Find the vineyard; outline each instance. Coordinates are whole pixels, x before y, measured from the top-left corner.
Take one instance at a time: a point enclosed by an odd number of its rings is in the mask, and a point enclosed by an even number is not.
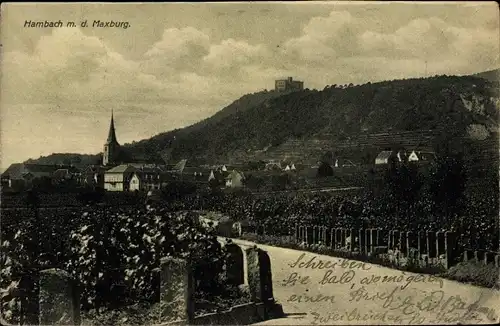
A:
[[[226,193],[218,191],[168,192],[146,209],[144,194],[19,194],[2,197],[2,265],[1,285],[4,290],[2,305],[3,317],[14,323],[20,319],[20,299],[14,295],[18,287],[29,293],[37,289],[30,287],[32,276],[42,269],[59,268],[69,272],[81,286],[81,306],[84,311],[104,307],[112,309],[140,302],[154,302],[158,296],[158,281],[157,268],[161,257],[190,258],[196,267],[198,309],[210,302],[220,302],[238,298],[238,290],[226,287],[223,260],[226,254],[218,242],[216,228],[201,225],[196,211],[219,212],[244,226],[260,225],[266,229],[266,234],[278,236],[291,234],[297,225],[325,227],[329,228],[398,230],[405,232],[431,231],[436,232],[450,231],[457,235],[458,250],[485,250],[498,252],[499,237],[498,220],[498,192],[485,190],[468,192],[448,209],[439,208],[450,204],[429,196],[408,197],[384,193],[377,195],[367,192],[329,194],[325,193],[296,193],[256,196],[246,193]]]
[[[104,206],[94,207],[40,208],[6,209],[2,211],[2,273],[1,277],[3,318],[13,324],[21,322],[21,318],[29,318],[21,310],[30,304],[22,301],[37,293],[36,277],[42,269],[57,268],[67,271],[78,282],[82,312],[98,309],[113,309],[139,303],[151,304],[159,300],[160,278],[158,269],[161,258],[170,257],[186,259],[193,263],[196,282],[195,301],[198,305],[198,313],[216,308],[223,302],[228,303],[242,299],[238,289],[228,286],[224,269],[225,250],[219,243],[214,229],[199,224],[195,215],[188,213],[170,213],[166,209],[146,210],[143,205],[118,208]]]

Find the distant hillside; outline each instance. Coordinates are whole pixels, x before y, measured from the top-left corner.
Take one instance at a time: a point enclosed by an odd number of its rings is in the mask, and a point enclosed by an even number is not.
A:
[[[162,134],[129,147],[134,157],[141,155],[152,156],[169,148],[172,159],[188,158],[192,161],[238,161],[252,159],[255,155],[280,146],[290,140],[297,139],[301,141],[327,137],[332,149],[337,144],[363,133],[394,133],[404,131],[433,130],[442,137],[465,137],[469,126],[474,125],[488,133],[497,129],[498,111],[495,106],[495,101],[498,97],[496,85],[487,80],[474,77],[439,76],[434,78],[400,80],[354,86],[345,88],[327,86],[323,91],[307,90],[270,99],[245,110],[235,111],[230,114],[207,119],[201,126]]]
[[[473,76],[486,79],[493,82],[498,82],[500,79],[500,68],[498,69],[492,70],[480,73],[473,75]]]
[[[189,159],[192,164],[207,162],[231,162],[270,158],[285,159],[292,154],[299,157],[310,148],[316,146],[316,150],[308,153],[308,162],[320,156],[321,151],[330,150],[351,153],[367,150],[374,152],[383,147],[405,145],[431,147],[435,148],[455,142],[460,149],[464,138],[472,148],[475,141],[485,141],[492,138],[491,134],[498,131],[499,98],[497,81],[475,76],[437,76],[430,78],[409,79],[344,86],[327,86],[322,91],[308,90],[286,94],[271,92],[261,92],[244,96],[213,116],[187,128],[170,131],[136,143],[125,145],[125,149],[134,160],[160,162],[166,153],[170,160]],[[384,135],[371,137],[371,133]]]
[[[89,154],[67,153],[54,153],[47,156],[42,156],[37,159],[29,159],[23,163],[34,163],[48,165],[66,165],[83,166],[99,164],[102,160],[102,155],[96,154]]]
[[[238,99],[212,116],[199,122],[185,128],[175,130],[159,134],[149,139],[144,140],[131,144],[125,144],[124,149],[130,153],[137,160],[141,160],[150,162],[161,160],[162,154],[172,153],[174,143],[174,139],[185,139],[189,135],[213,128],[218,124],[227,120],[232,116],[243,113],[260,105],[268,105],[266,103],[275,98],[286,95],[286,93],[281,93],[273,91],[269,91],[265,90],[251,94],[247,94]]]

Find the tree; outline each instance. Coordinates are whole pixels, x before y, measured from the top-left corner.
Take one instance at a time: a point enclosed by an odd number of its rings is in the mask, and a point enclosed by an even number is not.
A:
[[[334,174],[333,167],[332,169],[331,165],[325,162],[322,162],[319,167],[317,171],[317,177],[324,177],[333,176]]]
[[[464,194],[467,178],[464,160],[461,154],[451,154],[448,156],[439,156],[431,170],[429,178],[429,192],[434,204],[434,211],[439,214],[444,218],[445,225],[452,221],[449,220],[456,216],[460,210]]]

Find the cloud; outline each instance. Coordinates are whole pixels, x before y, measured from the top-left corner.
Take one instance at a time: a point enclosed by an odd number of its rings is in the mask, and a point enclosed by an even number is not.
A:
[[[34,103],[71,100],[83,100],[87,101],[116,98],[116,96],[127,98],[133,98],[145,90],[154,91],[158,90],[160,85],[155,78],[140,71],[138,63],[124,58],[122,54],[115,52],[99,39],[95,37],[84,35],[78,28],[59,28],[53,30],[52,34],[42,37],[37,44],[32,56],[18,52],[5,52],[4,71],[5,100],[11,100],[15,102],[36,102]]]
[[[174,69],[178,70],[187,69],[196,69],[198,61],[208,53],[210,45],[210,37],[205,33],[192,27],[186,27],[184,28],[170,28],[165,30],[161,39],[145,52],[144,57],[150,62],[146,62],[146,66],[152,69],[148,72],[168,72],[168,69]]]
[[[208,97],[214,105],[219,105],[246,93],[272,87],[274,78],[290,76],[304,80],[307,87],[323,88],[325,84],[371,81],[441,73],[467,73],[490,69],[498,65],[498,30],[479,25],[459,27],[439,18],[418,18],[382,31],[377,20],[365,20],[346,11],[332,11],[327,16],[313,17],[304,23],[297,36],[283,40],[279,48],[266,44],[252,43],[244,39],[226,38],[215,40],[208,31],[190,27],[165,29],[160,39],[145,49],[142,56],[132,59],[110,47],[103,39],[85,34],[77,28],[59,28],[40,38],[32,53],[16,52],[5,52],[2,63],[4,80],[1,98],[16,102],[45,103],[76,100],[88,102],[111,101],[118,98],[122,101],[143,102],[202,103]]]
[[[340,45],[350,39],[349,35],[354,34],[355,19],[351,14],[345,11],[338,12],[333,10],[327,17],[314,17],[302,28],[302,33],[299,37],[290,39],[284,43],[283,55],[289,55],[291,60],[299,60],[307,64],[314,63],[318,64],[331,62],[341,54],[337,49]],[[350,46],[356,46],[354,43]],[[344,46],[340,46],[342,50]]]
[[[215,44],[210,47],[209,53],[205,56],[203,58],[204,63],[216,68],[227,68],[237,66],[246,65],[254,62],[261,58],[268,56],[270,52],[262,45],[251,45],[246,42],[235,40],[230,38],[222,41],[220,44]]]
[[[477,71],[498,64],[499,45],[498,40],[498,30],[491,30],[480,27],[466,28],[453,26],[438,18],[430,18],[428,19],[416,19],[401,27],[392,33],[379,33],[368,30],[359,36],[359,42],[364,52],[395,59],[411,58],[420,59],[425,61],[442,62],[444,67],[448,67],[447,62],[453,61],[462,63],[462,68],[470,67],[471,60],[475,61]]]

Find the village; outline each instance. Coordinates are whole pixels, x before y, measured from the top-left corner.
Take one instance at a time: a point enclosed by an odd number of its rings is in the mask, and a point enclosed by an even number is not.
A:
[[[210,164],[190,166],[187,158],[173,164],[153,164],[121,161],[121,147],[117,140],[113,113],[112,112],[108,136],[103,148],[102,162],[98,165],[47,165],[31,163],[14,163],[1,176],[1,184],[4,191],[16,192],[35,188],[52,190],[74,188],[104,189],[109,192],[137,192],[162,189],[173,180],[192,183],[202,186],[210,186],[225,189],[256,188],[249,180],[259,178],[260,183],[277,183],[273,177],[285,175],[287,179],[303,180],[301,184],[306,184],[310,181],[345,175],[345,172],[363,174],[370,170],[383,169],[390,165],[407,163],[425,165],[436,160],[436,154],[428,149],[412,149],[398,148],[381,150],[369,165],[354,161],[347,157],[334,157],[331,151],[327,151],[322,157],[318,156],[316,164],[305,164],[299,157],[298,162],[272,159],[265,161]],[[292,83],[293,91],[303,89],[303,83],[290,79],[276,81],[276,91],[287,91],[285,83]],[[323,188],[340,186],[338,183],[321,182]],[[353,186],[344,178],[341,186]],[[273,189],[286,190],[278,184]],[[336,146],[333,142],[331,150]]]

